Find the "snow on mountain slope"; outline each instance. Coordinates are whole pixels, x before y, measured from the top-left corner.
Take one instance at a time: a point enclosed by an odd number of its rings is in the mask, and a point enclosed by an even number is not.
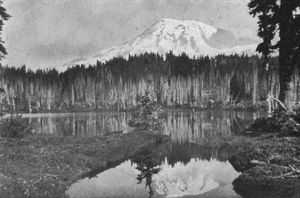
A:
[[[178,162],[172,166],[166,161],[160,166],[161,170],[159,173],[153,176],[153,185],[157,193],[166,197],[180,197],[192,195],[200,195],[231,184],[235,178],[237,178],[239,174],[232,167],[229,162],[221,162],[214,159],[208,160],[191,159],[189,163],[185,165],[182,163]]]
[[[128,54],[134,55],[149,52],[159,53],[159,54],[163,55],[171,51],[176,55],[178,55],[184,52],[191,58],[205,55],[214,56],[218,54],[227,54],[239,53],[254,54],[257,44],[247,45],[239,45],[238,39],[234,39],[231,32],[220,29],[195,21],[183,21],[171,19],[163,19],[153,25],[144,32],[138,36],[136,38],[121,45],[102,50],[98,53],[72,61],[69,65],[83,64],[87,65],[90,64],[94,64],[98,61],[103,62],[119,56],[126,58],[130,55]],[[231,41],[227,41],[229,37]]]

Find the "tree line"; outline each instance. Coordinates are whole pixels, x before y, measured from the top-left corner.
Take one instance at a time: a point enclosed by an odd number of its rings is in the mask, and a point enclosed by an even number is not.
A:
[[[145,94],[146,86],[152,100],[164,106],[170,106],[174,107],[183,106],[207,108],[217,104],[222,107],[247,102],[254,105],[266,99],[269,93],[275,96],[279,93],[278,76],[278,58],[270,58],[270,66],[267,70],[262,66],[264,59],[257,56],[232,55],[228,56],[220,55],[214,58],[208,57],[190,58],[185,54],[175,56],[171,52],[164,56],[153,53],[146,53],[139,55],[131,56],[127,59],[118,57],[104,63],[99,62],[95,65],[79,65],[69,68],[64,72],[60,73],[54,69],[32,71],[24,66],[19,68],[0,66],[0,86],[5,90],[6,94],[4,101],[12,106],[15,110],[28,112],[47,111],[92,110],[107,108],[114,108],[120,110],[131,108],[136,105],[136,96]],[[295,74],[294,82],[295,86],[294,95],[294,101],[298,101],[298,75]]]

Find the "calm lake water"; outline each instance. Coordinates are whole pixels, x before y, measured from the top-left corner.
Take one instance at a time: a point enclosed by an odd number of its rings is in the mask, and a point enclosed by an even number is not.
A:
[[[82,179],[70,186],[66,193],[72,198],[119,198],[168,197],[228,198],[234,198],[239,197],[233,189],[232,184],[233,180],[238,177],[239,173],[235,171],[227,159],[234,150],[227,144],[220,145],[216,143],[209,144],[214,140],[230,136],[242,129],[247,125],[260,116],[260,114],[248,112],[216,111],[167,111],[163,113],[162,118],[164,122],[164,133],[171,136],[172,142],[162,148],[158,147],[149,148],[136,154],[131,158],[108,167],[103,171]],[[57,114],[38,114],[24,115],[23,117],[27,119],[34,124],[36,133],[44,133],[62,136],[99,136],[116,131],[121,131],[125,133],[131,130],[126,124],[130,119],[130,113],[102,112],[104,113],[79,113]]]
[[[74,184],[70,187],[67,193],[71,198],[94,198],[98,197],[115,198],[132,198],[155,197],[189,197],[232,198],[239,197],[232,189],[232,181],[239,175],[228,162],[221,162],[214,159],[208,160],[204,160],[192,158],[187,164],[180,162],[171,165],[166,160],[156,168],[160,170],[157,174],[153,174],[150,179],[151,181],[150,185],[147,185],[147,178],[141,181],[137,179],[141,174],[137,164],[129,160],[111,169],[105,171],[92,178],[85,178]]]
[[[247,112],[219,111],[181,111],[167,111],[163,113],[161,117],[164,122],[164,134],[171,136],[173,141],[180,142],[197,142],[218,136],[228,136],[242,129],[249,124],[260,115],[259,113]],[[98,136],[105,135],[112,132],[121,131],[125,133],[131,131],[127,124],[130,119],[130,113],[118,112],[100,112],[96,113],[59,113],[37,114],[24,114],[23,118],[27,119],[35,126],[34,133],[43,133],[61,136],[70,136],[70,135],[83,137],[90,136]]]

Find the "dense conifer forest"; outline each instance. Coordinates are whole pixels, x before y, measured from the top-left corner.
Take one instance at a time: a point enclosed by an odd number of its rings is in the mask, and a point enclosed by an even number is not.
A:
[[[278,58],[272,58],[268,68],[263,67],[264,60],[256,55],[251,57],[235,55],[227,56],[221,55],[213,58],[205,57],[191,59],[184,54],[178,56],[168,53],[165,57],[151,53],[146,53],[141,55],[131,56],[127,59],[121,58],[115,58],[105,63],[99,63],[86,67],[80,64],[61,73],[55,70],[43,70],[31,71],[24,66],[19,68],[0,66],[0,87],[4,88],[6,94],[4,101],[11,105],[16,111],[27,112],[86,110],[93,110],[113,108],[120,110],[124,110],[135,106],[137,94],[144,94],[147,86],[149,86],[150,95],[153,100],[164,106],[173,107],[177,106],[208,108],[216,106],[227,107],[237,105],[250,104],[255,105],[265,101],[269,94],[276,96],[279,92],[278,77]],[[299,77],[296,73],[293,78],[294,84],[294,101],[298,101]]]

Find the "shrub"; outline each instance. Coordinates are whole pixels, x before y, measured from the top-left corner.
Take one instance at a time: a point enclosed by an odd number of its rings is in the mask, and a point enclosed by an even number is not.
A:
[[[285,111],[281,109],[275,109],[271,117],[264,118],[260,118],[258,119],[246,129],[245,130],[246,133],[256,134],[259,133],[272,133],[279,132],[286,135],[300,135],[300,123],[299,125],[300,117],[300,110],[296,110],[292,113],[288,113]]]
[[[0,118],[1,120],[1,116],[2,118],[5,113],[5,107],[3,103],[2,102],[2,98],[4,97],[5,93],[4,89],[0,87]]]
[[[134,128],[135,131],[146,131],[144,130],[150,131],[156,133],[161,133],[162,131],[162,121],[163,120],[159,119],[159,114],[161,113],[161,109],[159,105],[157,105],[157,103],[153,101],[149,95],[149,86],[151,83],[151,81],[148,81],[145,93],[145,95],[137,95],[136,98],[137,106],[134,110],[132,114],[132,118],[128,123],[130,127]]]
[[[0,120],[0,136],[6,138],[22,138],[26,135],[31,133],[32,129],[32,126],[24,119],[23,119],[21,115],[11,115],[11,117],[7,119],[4,119]]]
[[[24,119],[23,119],[21,115],[15,114],[11,106],[2,102],[2,95],[6,93],[5,92],[3,88],[0,88],[0,115],[0,137],[7,138],[21,138],[25,136],[27,134],[31,133],[32,129],[32,126]],[[3,118],[4,115],[8,113],[9,111],[10,117],[8,118]]]
[[[300,107],[299,107],[295,109],[294,112],[293,119],[298,123],[300,123]]]

